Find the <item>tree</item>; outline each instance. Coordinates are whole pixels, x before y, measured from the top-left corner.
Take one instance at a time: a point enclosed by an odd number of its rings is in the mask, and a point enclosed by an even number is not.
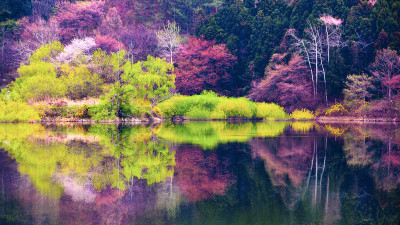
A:
[[[175,75],[172,74],[172,64],[166,63],[164,59],[156,58],[148,56],[147,61],[140,61],[134,64],[128,61],[123,66],[123,73],[117,75],[115,82],[105,99],[104,102],[109,118],[110,116],[127,117],[131,110],[131,102],[135,100],[145,102],[150,102],[151,106],[150,113],[153,114],[153,107],[159,102],[170,94],[170,90],[175,87]],[[122,59],[126,57],[126,51],[115,53],[116,56],[120,55]]]
[[[378,51],[374,62],[370,65],[370,70],[374,76],[375,79],[387,88],[387,94],[388,100],[392,100],[393,90],[392,84],[391,80],[400,73],[400,56],[394,51],[389,48]]]
[[[367,76],[366,74],[361,74],[363,75],[349,75],[348,74],[346,83],[347,87],[343,90],[346,99],[351,101],[354,100],[362,100],[366,101],[366,98],[371,96],[369,90],[373,89],[372,81],[372,77]]]
[[[104,6],[104,2],[100,1],[94,1],[92,2],[83,2],[80,4],[65,3],[61,6],[61,10],[56,14],[55,18],[59,23],[61,42],[66,43],[70,41],[74,38],[83,38],[92,34],[93,30],[97,28],[101,24],[102,10]]]
[[[143,26],[137,26],[133,27],[129,27],[125,28],[121,35],[120,39],[122,43],[126,46],[126,50],[129,52],[131,61],[132,63],[140,61],[146,60],[148,55],[156,56],[157,46],[157,38],[154,31],[150,30]]]
[[[308,27],[305,30],[306,38],[299,38],[296,34],[294,29],[289,29],[286,34],[294,38],[294,46],[305,59],[309,67],[312,82],[313,82],[314,97],[318,96],[319,82],[319,77],[322,76],[324,88],[324,95],[326,103],[328,99],[327,92],[326,68],[330,61],[330,49],[340,45],[341,34],[340,27],[343,21],[340,19],[335,18],[329,15],[325,15],[320,18],[325,27],[325,32],[322,31],[322,27],[317,24],[313,23],[309,20],[307,20]]]
[[[173,68],[171,64],[167,64],[163,59],[148,56],[147,61],[139,62],[132,65],[129,61],[124,67],[124,73],[122,77],[122,80],[129,84],[134,90],[134,98],[149,101],[153,104],[152,105],[151,111],[154,106],[170,94],[171,89],[175,88],[175,75],[172,74],[172,70]]]
[[[158,45],[161,49],[165,55],[169,56],[169,61],[172,65],[173,63],[173,56],[177,51],[182,41],[182,39],[180,35],[179,36],[180,29],[178,25],[174,22],[170,23],[169,20],[167,26],[157,32],[156,34],[158,41]]]
[[[124,44],[120,42],[114,38],[109,36],[107,36],[97,35],[95,39],[97,47],[107,52],[107,53],[116,52],[122,50],[126,49],[125,48]]]
[[[265,71],[265,78],[261,80],[262,81],[254,86],[249,94],[249,98],[257,101],[274,102],[284,107],[289,111],[302,108],[312,108],[315,102],[313,97],[312,84],[309,78],[307,78],[307,67],[300,55],[292,55],[290,59],[288,59],[288,55],[284,54],[274,54],[271,59],[269,64]]]
[[[75,60],[79,57],[85,56],[89,59],[90,55],[95,48],[96,47],[96,43],[94,39],[90,37],[87,37],[83,39],[73,39],[71,43],[65,47],[63,52],[58,55],[57,60],[60,62],[67,63]]]
[[[232,78],[229,71],[236,61],[236,57],[229,52],[224,44],[215,45],[215,41],[208,41],[203,39],[193,38],[188,40],[187,44],[183,45],[181,50],[177,56],[177,68],[175,69],[176,77],[176,84],[178,91],[182,94],[198,94],[205,90],[211,90],[223,94],[229,94],[233,93],[232,86]]]

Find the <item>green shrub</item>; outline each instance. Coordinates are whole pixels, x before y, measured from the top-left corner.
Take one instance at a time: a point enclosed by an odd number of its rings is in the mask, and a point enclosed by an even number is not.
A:
[[[24,102],[14,101],[0,101],[0,121],[10,122],[17,121],[39,121],[40,119],[39,113],[31,106]]]
[[[314,119],[314,115],[311,111],[304,109],[300,110],[296,110],[292,112],[290,116],[292,119],[299,120],[310,120]]]
[[[211,119],[226,119],[227,117],[223,111],[221,110],[216,110],[212,112],[211,111],[210,118]]]
[[[96,105],[90,106],[88,111],[89,113],[89,115],[92,119],[97,121],[102,120],[112,120],[116,118],[116,110],[114,107],[113,111],[112,111],[107,103],[101,103]]]
[[[255,104],[244,98],[239,98],[237,99],[231,98],[223,101],[217,106],[216,111],[225,112],[223,113],[228,117],[237,117],[252,118],[253,116],[253,112],[251,107],[250,106],[251,104]]]
[[[257,112],[256,113],[256,117],[261,118],[272,120],[286,119],[289,117],[288,116],[282,107],[274,103],[256,103]]]
[[[211,112],[206,109],[203,108],[198,106],[196,106],[192,108],[186,113],[185,112],[185,117],[192,119],[209,119],[210,117]]]

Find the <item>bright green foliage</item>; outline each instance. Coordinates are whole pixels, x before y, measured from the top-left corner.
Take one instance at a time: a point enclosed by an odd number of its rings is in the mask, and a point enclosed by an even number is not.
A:
[[[56,70],[55,69],[55,65],[49,62],[45,62],[38,60],[40,61],[33,61],[28,65],[22,64],[18,71],[21,77],[16,79],[16,81],[11,84],[9,96],[10,96],[10,99],[21,100],[26,100],[30,99],[39,100],[52,97],[59,97],[65,95],[65,87],[62,81],[57,78]]]
[[[187,116],[188,118],[199,119],[206,119],[211,118],[210,115],[217,107],[219,103],[227,98],[225,97],[219,97],[216,93],[209,91],[203,91],[203,93],[199,95],[187,96],[175,96],[159,104],[158,106],[163,113],[164,117],[181,116]]]
[[[94,119],[99,120],[108,119],[117,117],[142,116],[143,109],[147,108],[146,104],[141,104],[137,107],[131,104],[134,102],[139,103],[152,102],[149,109],[151,113],[153,107],[161,100],[169,95],[170,89],[175,87],[174,82],[175,77],[172,73],[172,65],[165,62],[165,60],[148,56],[148,60],[143,62],[139,62],[135,64],[128,62],[123,66],[124,72],[113,85],[109,92],[104,98],[100,106],[96,107],[91,110]],[[123,55],[125,53],[117,53],[113,55],[114,61],[118,60],[119,54]]]
[[[162,112],[164,117],[183,116],[190,119],[225,119],[230,117],[251,118],[256,118],[278,119],[289,119],[283,108],[278,105],[271,103],[255,103],[245,98],[228,98],[223,96],[219,96],[213,92],[209,91],[204,91],[202,94],[190,96],[175,96],[159,104],[158,106]]]
[[[303,110],[297,110],[293,111],[290,115],[291,118],[297,120],[310,120],[314,119],[314,114],[310,111],[306,109],[301,109]]]
[[[231,142],[245,142],[254,137],[275,137],[280,135],[289,124],[288,122],[279,122],[257,123],[229,123],[221,121],[216,121],[212,122],[193,122],[182,124],[170,124],[162,126],[157,135],[164,139],[178,143],[183,143],[197,145],[205,149],[213,149],[219,144]]]
[[[72,99],[81,99],[85,97],[93,96],[97,96],[102,93],[102,89],[103,81],[97,74],[93,74],[86,65],[77,65],[75,68],[68,64],[63,64],[61,68],[62,74],[62,79],[65,84],[67,91],[66,95]]]
[[[164,59],[156,58],[148,55],[147,61],[137,63],[132,65],[129,61],[124,67],[124,73],[122,76],[122,80],[134,89],[134,95],[136,99],[140,99],[147,100],[155,104],[170,94],[170,89],[175,88],[174,81],[175,83],[175,75],[172,74],[172,65],[167,63],[166,63]]]
[[[1,101],[0,99],[0,121],[39,121],[40,119],[38,112],[36,112],[34,108],[24,102],[14,101]]]
[[[254,103],[244,98],[228,98],[220,103],[216,109],[217,112],[222,112],[224,113],[226,117],[235,117],[248,118],[252,118],[254,115],[255,110]]]
[[[276,104],[272,103],[256,103],[257,110],[256,117],[259,118],[264,118],[270,120],[288,119],[288,116],[282,107]]]
[[[94,65],[94,72],[100,75],[98,76],[108,83],[118,81],[120,80],[120,76],[123,72],[124,66],[127,61],[127,52],[125,51],[119,51],[115,53],[108,54],[100,49],[98,49],[93,53],[92,57],[92,61]]]
[[[42,46],[34,52],[30,58],[29,57],[29,62],[36,62],[40,61],[51,62],[55,61],[55,57],[60,53],[63,51],[64,47],[59,41],[55,41],[43,46]]]

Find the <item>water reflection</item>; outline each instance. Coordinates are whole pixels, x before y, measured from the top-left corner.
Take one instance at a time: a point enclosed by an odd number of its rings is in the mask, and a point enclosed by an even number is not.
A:
[[[320,125],[304,122],[291,123],[283,122],[233,124],[224,122],[200,122],[183,124],[167,124],[151,127],[120,125],[56,126],[45,126],[38,124],[0,124],[0,167],[1,171],[0,224],[157,224],[365,224],[398,224],[400,217],[400,132],[396,126],[368,126]]]

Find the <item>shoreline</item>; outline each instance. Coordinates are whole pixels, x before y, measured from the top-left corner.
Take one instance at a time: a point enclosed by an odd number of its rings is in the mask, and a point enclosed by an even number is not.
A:
[[[400,119],[398,118],[378,118],[358,117],[351,117],[347,116],[341,117],[332,117],[323,116],[319,117],[316,117],[314,121],[318,123],[325,124],[353,124],[395,124],[400,123]]]
[[[102,120],[98,121],[90,119],[62,118],[44,118],[39,121],[0,121],[0,123],[12,123],[51,124],[61,124],[65,123],[82,124],[137,124],[135,125],[144,124],[159,124],[167,122],[177,123],[194,122],[224,121],[233,123],[256,122],[313,122],[323,124],[395,124],[400,123],[400,118],[377,118],[355,117],[343,116],[345,117],[334,117],[320,116],[322,117],[317,117],[311,120],[303,120],[285,119],[271,120],[256,118],[239,118],[217,119],[192,119],[180,117],[178,118],[161,118],[155,117],[151,119],[147,118],[113,119],[115,120]]]

